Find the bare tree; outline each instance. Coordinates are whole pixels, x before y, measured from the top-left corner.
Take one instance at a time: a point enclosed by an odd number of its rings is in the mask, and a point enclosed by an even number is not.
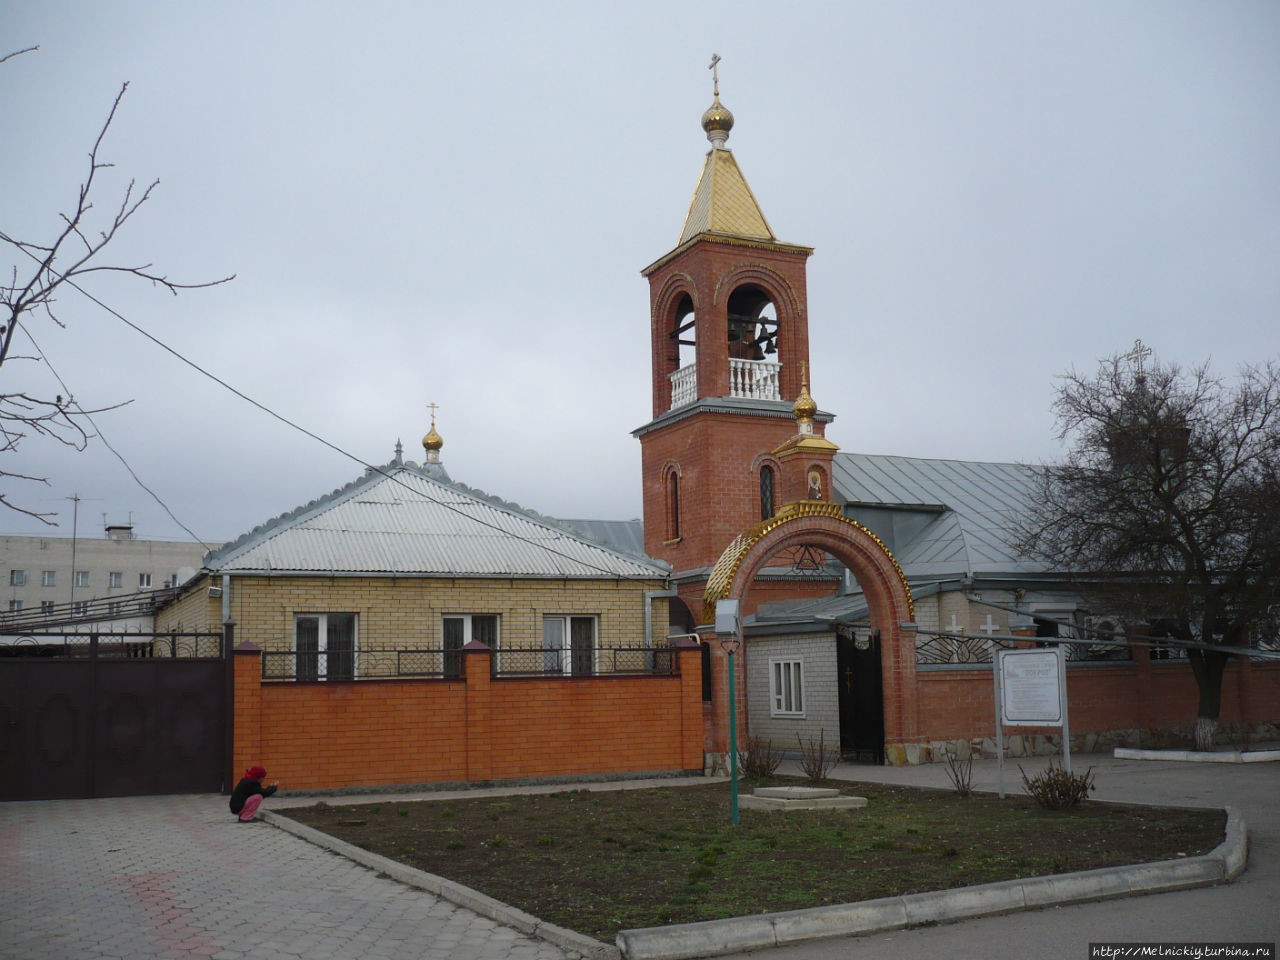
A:
[[[1211,749],[1219,721],[1223,673],[1232,651],[1274,627],[1280,601],[1280,364],[1244,367],[1232,385],[1214,376],[1206,365],[1188,371],[1156,360],[1144,370],[1148,351],[1139,344],[1133,352],[1103,361],[1094,377],[1071,372],[1063,378],[1054,405],[1062,437],[1071,444],[1064,462],[1045,467],[1019,545],[1022,551],[1078,578],[1083,591],[1122,616],[1160,628],[1186,647],[1199,694],[1194,737],[1198,749]]]
[[[87,174],[80,186],[70,213],[58,214],[59,225],[45,242],[17,238],[0,228],[0,239],[15,254],[6,279],[1,285],[0,368],[13,361],[46,362],[28,326],[38,317],[64,328],[57,309],[58,295],[92,273],[126,273],[177,294],[179,290],[211,286],[228,281],[233,277],[203,283],[178,283],[155,271],[151,264],[127,265],[103,263],[103,251],[150,197],[160,181],[156,180],[140,191],[131,179],[117,205],[102,219],[94,214],[93,192],[99,172],[112,166],[100,158],[101,147],[129,84],[124,83],[90,149]],[[4,388],[14,380],[0,381],[0,453],[13,454],[24,440],[36,435],[82,450],[93,437],[91,415],[124,405],[119,403],[93,408],[81,407],[68,387],[50,397]],[[51,523],[50,515],[15,504],[6,493],[0,493],[0,505]],[[46,483],[49,479],[0,468],[0,478]],[[33,47],[0,57],[0,63],[38,48]],[[23,345],[14,343],[20,328],[26,335]]]

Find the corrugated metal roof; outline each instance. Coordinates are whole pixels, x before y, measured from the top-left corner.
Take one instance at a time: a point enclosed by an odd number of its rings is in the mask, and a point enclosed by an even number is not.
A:
[[[642,558],[646,557],[644,546],[644,529],[642,520],[613,521],[582,519],[561,519],[557,522],[597,543],[615,550]]]
[[[1036,478],[1035,469],[1021,464],[936,460],[838,452],[833,463],[833,479],[836,491],[847,503],[893,509],[919,507],[942,508],[942,512],[908,543],[895,545],[894,554],[909,579],[994,572],[1024,573],[1042,571],[1044,566],[1020,557],[1011,545],[1018,520],[1025,514]]]
[[[626,578],[665,579],[669,568],[647,558],[632,556],[591,541],[552,520],[451,481],[443,470],[392,464],[262,526],[206,557],[205,566],[218,573],[274,572],[380,574],[475,577]]]

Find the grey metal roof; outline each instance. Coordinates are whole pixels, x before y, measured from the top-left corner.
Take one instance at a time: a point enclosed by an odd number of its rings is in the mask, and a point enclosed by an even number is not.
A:
[[[647,556],[644,549],[644,529],[642,520],[613,521],[582,519],[558,519],[558,523],[574,531],[599,544],[624,553],[643,558]]]
[[[1021,558],[1011,545],[1017,520],[1024,515],[1037,477],[1034,468],[1018,464],[923,459],[838,452],[833,460],[834,489],[847,504],[890,510],[942,509],[928,524],[907,542],[894,545],[893,553],[909,579],[996,572],[1027,573],[1043,571],[1043,565]]]
[[[206,556],[204,566],[216,573],[280,573],[375,574],[474,577],[619,578],[665,579],[670,569],[654,560],[625,554],[591,541],[554,521],[451,480],[440,466],[391,463],[327,495],[271,521]]]

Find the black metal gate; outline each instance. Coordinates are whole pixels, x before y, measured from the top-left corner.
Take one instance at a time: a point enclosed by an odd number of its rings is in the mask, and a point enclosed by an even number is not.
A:
[[[29,634],[0,646],[0,801],[222,791],[229,762],[227,693],[229,689],[227,643],[221,634],[129,634],[43,635]]]
[[[844,758],[851,761],[878,764],[884,763],[884,727],[880,632],[863,633],[859,631],[857,636],[837,633],[837,668],[839,680],[839,700],[841,751]]]

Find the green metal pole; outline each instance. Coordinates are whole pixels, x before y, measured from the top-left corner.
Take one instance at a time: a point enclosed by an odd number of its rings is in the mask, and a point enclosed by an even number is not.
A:
[[[728,653],[729,693],[729,709],[730,713],[729,740],[731,779],[731,814],[732,824],[736,826],[739,824],[738,783],[738,758],[736,734],[736,710],[734,654],[731,649]]]

